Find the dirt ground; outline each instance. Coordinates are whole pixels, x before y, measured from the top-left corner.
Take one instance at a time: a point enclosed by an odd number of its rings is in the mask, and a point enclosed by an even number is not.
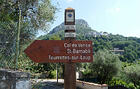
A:
[[[39,79],[34,79],[30,81],[32,81],[32,89],[64,89],[64,80],[63,79],[59,79],[57,84],[56,79],[41,79],[43,80]],[[78,88],[78,87],[75,89],[80,89],[82,88]]]

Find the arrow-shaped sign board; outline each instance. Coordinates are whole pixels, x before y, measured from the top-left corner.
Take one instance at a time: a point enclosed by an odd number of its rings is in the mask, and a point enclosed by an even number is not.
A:
[[[72,41],[66,40],[35,40],[31,45],[27,47],[27,48],[24,52],[26,53],[29,58],[35,62],[39,63],[56,62],[92,62],[93,60],[93,54],[92,41],[84,41],[70,40]]]

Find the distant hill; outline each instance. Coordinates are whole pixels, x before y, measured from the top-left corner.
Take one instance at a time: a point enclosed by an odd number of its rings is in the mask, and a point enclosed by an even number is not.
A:
[[[81,19],[76,19],[75,24],[76,22],[76,26],[80,26],[85,28],[89,28],[89,26],[87,22],[85,20]],[[65,29],[64,24],[64,22],[62,23],[54,28],[53,27],[52,32],[51,30],[49,34],[52,34]]]
[[[132,37],[125,37],[121,35],[117,34],[118,35],[114,35],[110,33],[104,32],[99,32],[95,30],[92,29],[85,20],[81,19],[77,19],[76,22],[76,35],[77,33],[76,39],[79,40],[92,40],[93,42],[93,48],[94,52],[98,52],[96,51],[103,49],[113,50],[114,52],[116,49],[118,54],[119,52],[117,51],[121,50],[121,53],[119,57],[121,61],[135,62],[133,61],[138,60],[140,60],[140,38]],[[50,33],[43,36],[41,36],[37,39],[46,40],[60,40],[58,39],[64,40],[64,29],[65,31],[64,23],[61,23],[61,24],[57,26],[53,29],[52,28],[52,32],[51,30]]]
[[[106,35],[110,35],[106,32],[97,32],[97,31],[92,29],[85,20],[81,19],[76,19],[76,34],[79,35],[83,35],[87,37],[87,36],[98,37],[96,36]],[[60,33],[58,32],[63,33],[64,29],[65,31],[64,23],[61,23],[61,24],[52,29],[53,30],[48,33],[50,34]]]

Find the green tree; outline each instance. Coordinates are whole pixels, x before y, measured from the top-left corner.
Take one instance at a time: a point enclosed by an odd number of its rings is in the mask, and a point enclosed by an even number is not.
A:
[[[92,72],[95,78],[96,76],[97,80],[100,84],[107,83],[112,79],[112,77],[116,75],[121,67],[121,63],[118,57],[119,56],[117,56],[106,50],[100,50],[94,55],[94,59],[93,63],[91,63],[90,67]]]
[[[49,40],[60,40],[62,39],[58,36],[60,35],[53,35],[49,37]]]
[[[126,66],[128,67],[124,68],[124,71],[127,77],[130,82],[134,83],[134,86],[138,89],[140,89],[140,64],[135,64],[137,65]]]
[[[23,0],[25,1],[21,0],[0,0],[0,9],[1,7],[0,11],[1,15],[0,13],[0,21],[4,21],[3,22],[7,21],[11,21],[18,22],[19,8],[19,7],[21,8],[22,18],[23,22],[28,22],[28,25],[33,26],[31,27],[38,30],[39,29],[46,29],[46,25],[48,28],[48,24],[54,19],[54,14],[56,10],[55,5],[54,7],[51,3],[51,0]]]
[[[0,34],[1,36],[0,41],[1,41],[0,43],[4,43],[9,42],[9,43],[12,47],[15,43],[16,36],[17,32],[17,26],[19,14],[19,6],[21,10],[21,31],[20,40],[20,44],[25,44],[27,40],[28,41],[34,38],[38,30],[46,30],[51,22],[53,21],[55,12],[56,10],[55,6],[52,5],[50,0],[23,0],[25,1],[19,0],[0,0],[0,8],[1,6],[0,13]],[[3,44],[2,46],[4,46]],[[11,46],[10,48],[12,48]]]
[[[22,50],[21,49],[25,48],[24,44],[26,44],[33,41],[39,29],[40,30],[47,30],[47,29],[52,21],[54,20],[54,16],[56,9],[56,8],[53,4],[52,6],[51,0],[14,0],[0,0],[0,55],[2,55],[0,62],[4,63],[2,62],[6,61],[12,63],[12,59],[15,59],[15,52],[17,30],[19,14],[19,7],[21,10],[21,26],[20,42],[20,52],[24,51]],[[5,60],[8,59],[10,60]]]

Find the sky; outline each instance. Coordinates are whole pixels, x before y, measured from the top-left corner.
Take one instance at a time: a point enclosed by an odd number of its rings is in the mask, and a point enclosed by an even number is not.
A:
[[[55,20],[51,27],[51,29],[60,24],[64,21],[64,10],[69,7],[71,7],[75,9],[76,17],[76,19],[82,19],[86,20],[91,28],[99,32],[102,31],[114,34],[118,34],[126,36],[140,37],[140,0],[53,0],[52,3],[53,4],[55,4],[59,9],[56,14],[55,16]],[[58,2],[58,4],[55,3]]]

